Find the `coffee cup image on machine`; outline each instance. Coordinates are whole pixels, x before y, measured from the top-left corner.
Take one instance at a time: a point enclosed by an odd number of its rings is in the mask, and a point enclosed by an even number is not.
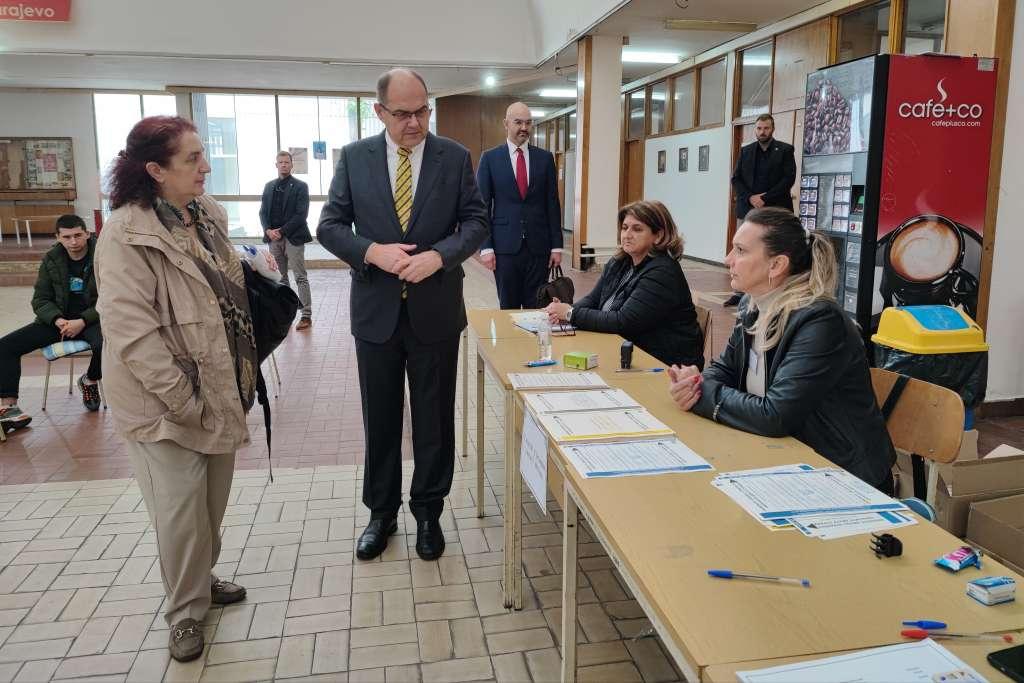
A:
[[[981,237],[970,227],[937,214],[925,214],[911,217],[877,242],[876,264],[881,264],[882,270],[879,291],[884,307],[932,304],[943,304],[961,308],[972,318],[976,318],[982,248]]]

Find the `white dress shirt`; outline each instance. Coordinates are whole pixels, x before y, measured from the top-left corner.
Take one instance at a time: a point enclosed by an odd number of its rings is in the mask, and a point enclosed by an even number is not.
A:
[[[396,181],[399,159],[398,149],[399,145],[392,140],[389,133],[385,132],[385,137],[387,145],[387,163],[393,198],[396,190]],[[412,195],[415,200],[418,182],[418,178],[422,164],[425,144],[425,138],[419,144],[412,148],[409,157],[411,168],[411,185]]]
[[[517,150],[522,149],[523,156],[526,167],[527,183],[528,187],[530,179],[529,142],[524,143],[521,147],[506,139],[509,154],[514,177],[518,182],[518,176],[516,176],[516,170],[518,161],[517,157],[518,155]],[[479,253],[482,255],[493,253],[495,249],[484,249]],[[562,248],[554,248],[550,251],[554,253],[562,253]]]

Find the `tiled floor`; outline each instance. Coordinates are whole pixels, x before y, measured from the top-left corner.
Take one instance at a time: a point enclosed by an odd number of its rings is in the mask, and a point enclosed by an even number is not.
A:
[[[36,414],[35,422],[0,448],[0,556],[0,682],[82,678],[124,681],[217,681],[291,679],[334,681],[555,681],[559,673],[561,537],[556,503],[549,501],[550,518],[525,496],[524,611],[512,614],[501,606],[502,529],[499,504],[504,500],[502,392],[487,382],[486,518],[475,517],[475,458],[457,457],[455,483],[442,520],[449,544],[440,562],[424,563],[411,550],[413,520],[405,516],[387,551],[377,562],[354,561],[353,544],[367,517],[359,499],[362,451],[361,417],[348,317],[348,273],[327,269],[312,272],[315,324],[310,334],[293,334],[276,354],[284,382],[274,413],[275,483],[268,484],[261,418],[254,412],[250,420],[254,444],[241,452],[224,528],[224,549],[216,572],[249,587],[245,603],[211,610],[204,625],[210,643],[202,659],[183,665],[168,659],[155,540],[123,446],[114,435],[110,413],[85,413],[77,395],[66,395],[66,360],[54,367],[48,412],[37,411],[45,360],[26,358],[22,405]],[[581,681],[675,681],[681,678],[656,638],[632,639],[649,625],[599,546],[582,529],[579,652]],[[494,306],[494,287],[484,269],[471,263],[466,289],[468,306]],[[0,289],[4,331],[31,318],[20,288]],[[578,291],[586,291],[597,276],[595,272],[578,277]],[[470,433],[475,437],[475,392],[470,391]]]

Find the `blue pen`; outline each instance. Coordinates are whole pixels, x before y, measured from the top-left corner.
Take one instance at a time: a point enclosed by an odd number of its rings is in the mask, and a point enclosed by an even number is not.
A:
[[[797,585],[809,588],[811,584],[810,580],[805,578],[795,578],[736,572],[725,569],[707,569],[708,575],[716,578],[731,579],[744,579],[765,581]]]
[[[616,370],[617,373],[635,372],[650,372],[655,373],[664,372],[665,368],[658,367],[656,368],[645,369],[639,368],[617,369]]]
[[[945,629],[947,628],[947,624],[939,621],[925,620],[906,620],[901,623],[905,626],[913,626],[919,628],[928,630]]]
[[[532,361],[527,361],[524,365],[528,367],[541,367],[545,366],[556,365],[558,361],[552,360],[534,360]]]

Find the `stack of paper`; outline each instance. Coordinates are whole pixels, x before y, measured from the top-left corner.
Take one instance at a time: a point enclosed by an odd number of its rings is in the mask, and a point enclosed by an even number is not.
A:
[[[537,373],[509,373],[508,376],[513,388],[517,390],[526,389],[602,389],[608,387],[607,383],[595,372],[539,372]]]
[[[539,322],[541,318],[546,318],[548,314],[541,312],[519,312],[517,313],[509,313],[514,325],[526,331],[537,334]],[[569,323],[560,323],[552,326],[553,334],[565,333],[577,329]]]
[[[678,472],[708,471],[714,469],[709,463],[676,438],[655,440],[614,443],[601,443],[566,446],[562,451],[581,474],[588,478],[645,475]]]
[[[650,438],[673,435],[674,431],[653,416],[644,407],[615,410],[601,410],[549,413],[544,413],[537,416],[538,421],[554,441],[559,443]]]
[[[588,410],[599,410],[633,408],[641,407],[638,402],[621,389],[610,388],[598,390],[541,392],[522,394],[527,405],[534,413],[539,414]]]
[[[844,470],[837,468],[816,469],[803,464],[719,474],[711,484],[728,495],[756,519],[769,528],[792,527],[811,537],[831,539],[894,528],[916,523],[902,503],[886,495]]]

